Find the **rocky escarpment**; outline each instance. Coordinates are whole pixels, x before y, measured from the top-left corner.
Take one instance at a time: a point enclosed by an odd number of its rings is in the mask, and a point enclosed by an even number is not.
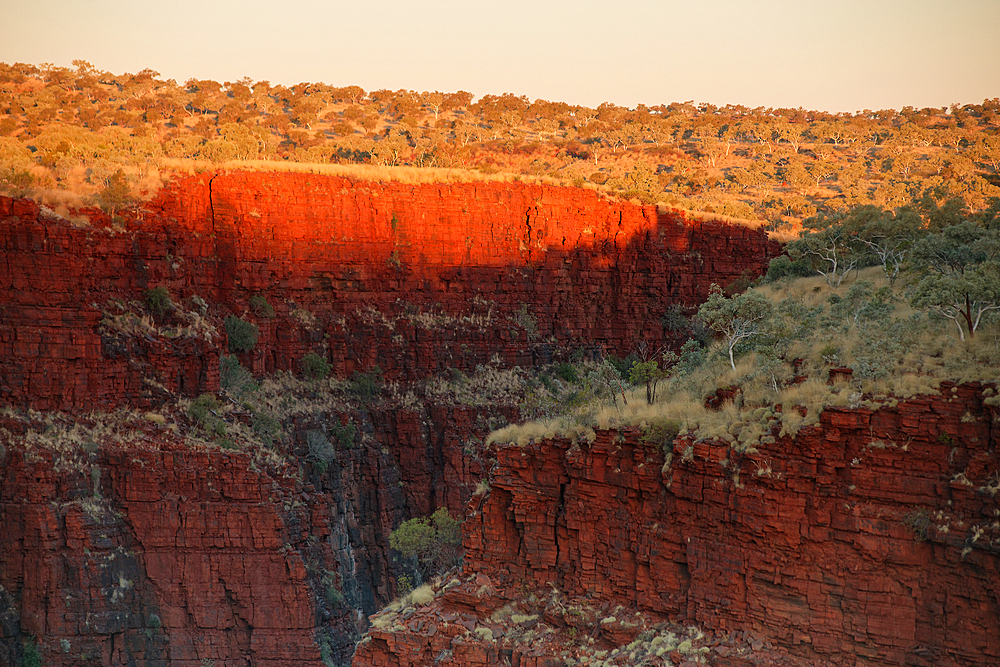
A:
[[[238,358],[258,374],[300,369],[304,354],[317,353],[341,378],[380,365],[386,378],[406,382],[446,372],[546,363],[567,350],[628,352],[637,340],[662,341],[667,336],[658,320],[671,303],[695,305],[712,283],[760,273],[774,249],[761,231],[718,223],[694,223],[672,212],[601,200],[590,191],[511,184],[415,185],[359,182],[317,175],[221,173],[177,179],[133,217],[118,221],[88,210],[89,222],[67,220],[29,201],[0,198],[0,405],[4,408],[0,434],[0,662],[17,663],[30,652],[29,635],[46,664],[239,665],[345,664],[366,618],[396,593],[396,578],[411,568],[392,559],[386,535],[403,520],[443,505],[460,511],[491,461],[469,445],[518,415],[516,405],[413,400],[406,391],[359,404],[286,409],[282,440],[269,449],[226,440],[191,445],[188,435],[204,436],[173,400],[219,390],[228,315],[256,324],[259,340]],[[357,428],[356,437],[331,449],[320,467],[310,448],[314,441],[329,443],[345,424]],[[168,289],[173,307],[152,309],[147,290]],[[226,409],[250,427],[258,416],[236,401]]]
[[[469,369],[496,356],[507,365],[549,361],[555,347],[601,347],[625,355],[642,339],[654,345],[666,337],[659,319],[671,304],[695,305],[706,295],[709,285],[761,273],[776,250],[762,231],[721,223],[687,221],[681,214],[602,199],[584,189],[498,183],[434,184],[369,183],[312,174],[217,173],[177,179],[121,228],[90,210],[91,224],[70,224],[28,201],[0,198],[0,288],[6,296],[0,316],[0,403],[40,409],[81,409],[118,404],[152,405],[167,392],[193,395],[218,388],[218,350],[225,346],[220,321],[226,314],[243,317],[260,327],[258,343],[240,359],[257,373],[299,369],[306,352],[322,354],[342,377],[378,364],[390,379],[416,379],[450,368]],[[167,288],[178,307],[143,323],[133,321],[146,289]],[[274,312],[254,307],[266,300]]]
[[[290,531],[282,516],[282,503],[303,495],[291,479],[254,472],[246,454],[155,450],[136,446],[100,454],[91,465],[10,451],[2,471],[0,540],[4,545],[4,586],[18,597],[21,630],[36,637],[46,664],[161,664],[198,666],[212,659],[227,664],[321,664],[317,640],[313,585],[303,560],[305,534]],[[313,506],[299,513],[305,532],[320,538],[329,537],[329,518]],[[18,647],[7,639],[0,647],[4,664],[14,664]]]
[[[642,430],[598,431],[592,442],[557,439],[500,448],[488,496],[473,498],[464,531],[468,585],[456,581],[434,600],[379,620],[357,652],[353,665],[430,665],[441,656],[462,654],[467,665],[558,664],[567,655],[588,664],[634,664],[636,647],[609,654],[620,619],[642,613],[648,625],[671,620],[696,624],[713,634],[713,650],[697,658],[719,665],[769,664],[768,648],[780,649],[795,664],[894,665],[990,665],[1000,660],[1000,432],[996,407],[983,402],[995,390],[975,384],[943,385],[940,395],[917,397],[875,410],[832,408],[822,413],[819,425],[745,453],[715,441],[650,442]],[[657,650],[654,643],[643,664],[675,664],[692,656]],[[758,636],[750,649],[733,650],[727,643],[749,629]],[[511,603],[523,606],[514,622],[500,623],[496,611]],[[535,641],[516,641],[526,618],[537,633]],[[624,647],[642,627],[634,630],[616,639]],[[552,590],[576,604],[571,607],[554,600]],[[605,652],[594,658],[594,639]]]
[[[22,638],[35,637],[46,665],[117,664],[201,666],[204,659],[230,665],[294,665],[347,664],[366,618],[396,594],[399,575],[413,576],[412,564],[396,559],[388,548],[388,535],[403,519],[428,513],[439,506],[462,508],[489,464],[468,450],[469,442],[485,438],[491,419],[516,419],[516,407],[443,404],[405,407],[375,400],[359,411],[303,412],[288,422],[288,442],[279,448],[227,449],[186,442],[194,427],[166,408],[146,415],[93,413],[80,416],[7,413],[0,423],[0,584],[10,596],[0,598],[0,664],[18,664],[26,645]],[[342,421],[359,426],[351,442],[331,447],[322,467],[309,455],[308,440]]]

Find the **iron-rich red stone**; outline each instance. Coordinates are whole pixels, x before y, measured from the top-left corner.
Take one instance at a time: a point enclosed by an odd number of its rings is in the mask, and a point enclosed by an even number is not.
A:
[[[778,248],[760,230],[720,223],[688,221],[681,213],[602,199],[591,190],[536,185],[497,183],[411,184],[362,182],[311,174],[236,172],[177,178],[119,231],[97,210],[87,210],[91,225],[73,225],[24,200],[0,199],[0,289],[5,297],[0,316],[0,403],[46,409],[88,409],[102,406],[155,404],[166,391],[192,395],[218,388],[218,354],[226,348],[221,318],[231,314],[251,320],[260,328],[259,343],[240,359],[257,373],[301,369],[301,358],[310,350],[325,355],[340,376],[379,365],[390,379],[416,379],[450,368],[473,368],[497,355],[507,365],[550,361],[555,346],[599,348],[626,355],[642,339],[654,344],[665,339],[660,319],[670,304],[697,305],[711,285],[761,273]],[[176,331],[190,322],[169,313],[156,332],[120,336],[100,325],[116,300],[142,303],[146,289],[167,287],[178,304],[192,313],[194,296],[210,304],[207,321],[221,333],[210,340]],[[453,316],[430,327],[400,316],[420,310]],[[249,307],[254,295],[266,298],[276,310],[273,320]]]

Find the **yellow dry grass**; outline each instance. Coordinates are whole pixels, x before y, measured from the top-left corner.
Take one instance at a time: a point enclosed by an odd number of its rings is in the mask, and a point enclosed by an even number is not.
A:
[[[411,184],[489,182],[519,182],[560,186],[568,185],[564,180],[555,178],[502,172],[489,174],[474,170],[433,167],[389,166],[365,164],[337,164],[263,160],[242,160],[214,163],[210,161],[185,158],[163,158],[160,165],[165,168],[190,173],[209,171],[239,170],[248,171],[305,173],[337,176],[359,180],[379,182],[397,182]]]
[[[577,436],[592,429],[647,428],[670,420],[696,438],[718,438],[744,451],[773,440],[772,432],[785,437],[818,422],[820,413],[829,406],[869,407],[874,408],[916,395],[938,393],[942,380],[1000,382],[1000,321],[982,324],[974,339],[959,341],[952,322],[935,322],[910,307],[905,298],[905,288],[897,284],[892,318],[901,322],[909,337],[907,345],[884,362],[881,373],[866,378],[860,371],[851,379],[830,384],[827,379],[831,366],[858,366],[871,351],[865,350],[866,336],[879,335],[852,323],[851,318],[831,316],[831,296],[844,297],[857,280],[869,280],[874,290],[888,284],[880,267],[863,270],[835,289],[820,276],[783,281],[757,289],[776,304],[789,298],[810,309],[823,308],[824,326],[817,326],[813,335],[789,342],[780,360],[752,352],[738,358],[735,370],[729,366],[721,341],[710,348],[707,361],[693,373],[664,382],[654,405],[646,404],[644,387],[627,392],[628,404],[587,405],[569,414],[508,427],[493,433],[489,441],[522,445],[557,435]],[[737,397],[718,410],[706,409],[705,398],[720,387],[739,386]],[[793,375],[806,377],[792,382]],[[791,360],[798,360],[794,371]]]

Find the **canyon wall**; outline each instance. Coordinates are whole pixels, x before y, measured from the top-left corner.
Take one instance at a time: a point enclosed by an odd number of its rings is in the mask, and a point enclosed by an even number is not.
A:
[[[308,412],[291,420],[286,451],[194,447],[168,425],[95,413],[72,420],[64,415],[42,425],[23,415],[0,415],[0,623],[0,666],[21,664],[23,637],[34,636],[45,665],[119,665],[201,667],[206,660],[228,667],[348,664],[366,618],[397,594],[397,578],[414,575],[410,562],[395,560],[388,546],[388,534],[404,520],[446,505],[459,514],[490,462],[468,454],[467,442],[485,437],[490,419],[516,420],[516,408],[497,406],[425,405],[408,408],[386,403],[344,413]],[[322,471],[308,458],[308,435],[348,419],[364,432],[353,446],[338,446]]]
[[[657,321],[671,304],[695,306],[711,284],[760,273],[776,250],[762,232],[721,223],[688,221],[677,213],[604,200],[587,190],[498,183],[427,185],[368,183],[308,174],[218,173],[178,178],[134,214],[112,220],[97,210],[78,211],[68,220],[29,200],[0,199],[0,435],[0,586],[0,664],[14,664],[26,657],[23,636],[34,635],[45,664],[238,665],[347,664],[365,619],[395,594],[397,578],[413,565],[395,561],[387,546],[387,534],[403,520],[445,506],[459,513],[492,461],[491,452],[474,447],[494,426],[518,419],[516,405],[370,402],[353,408],[320,408],[288,418],[280,451],[189,446],[183,437],[192,424],[163,408],[178,397],[217,391],[227,339],[223,318],[235,314],[259,327],[259,342],[239,360],[257,373],[300,369],[306,352],[321,354],[341,378],[379,365],[388,379],[410,382],[449,370],[545,364],[571,351],[629,353],[641,339],[656,344],[669,336]],[[321,469],[310,456],[308,439],[343,423],[358,425],[358,438]],[[156,313],[146,305],[146,291],[166,287],[175,306]],[[118,408],[160,411],[150,419]]]
[[[0,370],[0,404],[43,409],[86,409],[124,404],[152,406],[172,393],[195,395],[218,388],[218,354],[226,346],[221,318],[235,314],[259,326],[260,341],[240,359],[257,373],[300,369],[301,358],[310,351],[325,356],[341,377],[379,365],[389,379],[410,380],[453,368],[473,368],[497,355],[506,365],[545,363],[555,348],[603,348],[624,356],[643,340],[655,346],[668,337],[659,321],[670,304],[697,305],[713,282],[725,285],[743,275],[758,276],[778,249],[761,231],[722,223],[687,221],[681,213],[605,200],[587,189],[489,182],[440,184],[372,183],[312,174],[235,172],[177,178],[128,220],[115,222],[90,209],[90,224],[71,223],[27,200],[0,199]],[[131,331],[123,331],[126,313],[142,315],[145,290],[167,287],[178,307]],[[446,324],[428,328],[395,321],[404,314],[433,316]],[[275,310],[273,317],[251,307],[251,296],[267,300]]]
[[[983,401],[996,390],[975,383],[958,386],[944,384],[940,395],[915,397],[877,410],[828,408],[817,425],[744,454],[718,441],[648,442],[643,430],[599,431],[592,442],[557,439],[500,448],[488,496],[473,498],[465,526],[465,574],[490,586],[471,585],[464,597],[445,592],[439,610],[399,619],[394,629],[373,628],[355,656],[354,666],[430,665],[443,654],[469,656],[464,665],[561,664],[563,652],[538,653],[530,642],[504,642],[511,628],[496,629],[495,610],[513,601],[550,596],[554,590],[571,599],[608,601],[656,619],[694,623],[724,638],[739,630],[756,632],[755,650],[773,646],[790,656],[782,664],[899,665],[991,665],[1000,662],[1000,466],[1000,412]],[[712,652],[708,663],[722,665],[773,664],[751,654],[739,659]],[[556,631],[567,622],[552,616],[552,605],[536,611]],[[610,619],[597,617],[589,636],[600,638]]]
[[[592,628],[564,609],[513,623],[578,629],[605,650],[630,642],[643,624],[624,621],[624,612],[697,624],[735,644],[715,645],[708,662],[733,667],[755,664],[732,656],[776,648],[785,664],[930,665],[989,664],[1000,661],[1000,523],[997,413],[978,384],[962,385],[879,409],[828,409],[817,426],[745,454],[711,441],[651,442],[640,429],[598,432],[592,442],[559,439],[494,450],[477,446],[494,426],[518,420],[518,405],[419,401],[404,397],[405,383],[458,370],[544,364],[572,352],[627,354],[639,344],[673,342],[660,320],[671,304],[694,308],[711,285],[761,273],[777,249],[758,229],[685,219],[680,213],[604,200],[588,190],[505,183],[424,184],[364,183],[330,176],[235,172],[180,177],[125,221],[86,210],[90,222],[69,221],[29,201],[0,199],[0,481],[0,666],[24,660],[26,635],[34,635],[45,664],[238,667],[335,664],[425,666],[447,655],[465,665],[555,666],[567,656],[543,643],[516,643],[517,631],[496,620],[498,611],[515,602],[561,595],[581,602]],[[304,354],[319,353],[341,378],[379,366],[404,392],[351,406],[323,405],[289,412],[275,449],[190,445],[194,425],[172,401],[218,390],[230,315],[255,323],[261,336],[239,360],[258,374],[300,369]],[[393,558],[386,537],[402,521],[442,506],[463,511],[476,484],[492,467],[491,488],[468,504],[465,571],[441,598],[440,615],[412,611],[395,626],[374,626],[353,654],[367,618],[398,593],[397,580],[414,568]],[[339,444],[321,468],[310,451],[310,438],[326,438],[344,423],[358,427],[354,441]],[[151,314],[144,293],[167,287],[176,307]]]

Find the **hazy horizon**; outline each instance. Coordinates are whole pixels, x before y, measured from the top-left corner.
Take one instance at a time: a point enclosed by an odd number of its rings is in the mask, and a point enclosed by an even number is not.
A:
[[[195,4],[186,0],[157,6],[60,0],[34,0],[0,8],[0,21],[13,28],[0,46],[0,61],[70,66],[73,59],[87,60],[97,68],[118,74],[150,68],[180,83],[192,78],[234,81],[244,77],[286,85],[307,82],[361,86],[366,89],[465,90],[477,95],[510,93],[592,107],[608,102],[629,107],[684,101],[838,112],[977,104],[1000,95],[1000,3],[994,0],[847,2],[838,3],[718,0],[700,4],[640,1],[617,7],[605,2],[511,2],[501,9],[440,0],[417,6],[397,0],[376,0],[368,5],[291,0],[281,4],[220,2]]]

